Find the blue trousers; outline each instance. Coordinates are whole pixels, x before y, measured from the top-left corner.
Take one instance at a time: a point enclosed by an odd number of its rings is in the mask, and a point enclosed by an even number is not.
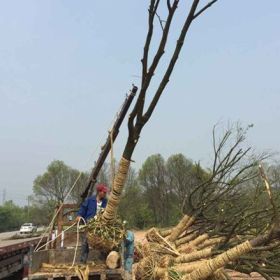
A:
[[[87,235],[85,232],[82,237],[81,253],[80,258],[80,262],[84,264],[87,262],[89,251],[89,247],[87,239]]]
[[[124,268],[126,272],[132,273],[132,268],[134,256],[134,233],[130,231],[127,231],[126,237],[124,241]]]
[[[126,237],[124,241],[124,268],[126,272],[132,273],[132,268],[134,256],[134,236],[133,232],[129,231],[127,231]],[[86,232],[82,237],[81,253],[80,258],[80,262],[85,264],[87,261],[89,252],[89,248]]]

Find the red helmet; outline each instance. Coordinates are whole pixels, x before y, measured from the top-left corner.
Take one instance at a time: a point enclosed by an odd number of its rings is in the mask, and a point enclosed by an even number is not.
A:
[[[97,192],[102,192],[107,193],[109,191],[106,185],[102,184],[98,184],[96,187]]]

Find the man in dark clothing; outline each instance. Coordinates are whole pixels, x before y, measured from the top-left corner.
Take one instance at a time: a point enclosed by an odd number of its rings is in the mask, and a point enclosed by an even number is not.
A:
[[[107,200],[106,196],[108,191],[108,189],[105,185],[101,184],[98,184],[96,188],[96,195],[87,198],[82,204],[77,214],[77,218],[76,221],[79,222],[82,218],[86,221],[98,214],[100,210],[105,208],[107,204]],[[83,239],[81,249],[81,255],[80,262],[82,263],[86,263],[88,258],[89,248],[86,233],[83,237]]]

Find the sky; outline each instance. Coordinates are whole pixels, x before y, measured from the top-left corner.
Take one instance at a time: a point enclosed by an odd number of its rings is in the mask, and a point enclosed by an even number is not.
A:
[[[0,1],[0,187],[0,197],[2,201],[4,189],[6,199],[13,199],[15,203],[22,205],[27,204],[27,196],[31,194],[33,181],[38,175],[43,173],[52,160],[58,159],[79,170],[89,170],[98,156],[100,146],[104,142],[113,120],[132,84],[140,85],[142,51],[147,27],[147,9],[149,2],[141,0],[103,1],[86,0],[82,1],[66,0],[54,1],[21,0]],[[249,132],[248,141],[258,151],[279,151],[280,135],[279,127],[280,113],[280,89],[279,76],[280,54],[280,1],[242,0],[221,0],[193,23],[178,62],[167,87],[150,121],[144,129],[133,157],[134,167],[138,169],[150,154],[161,153],[165,158],[176,153],[181,153],[195,161],[200,161],[206,166],[211,163],[211,130],[216,123],[225,124],[238,121],[245,125],[253,123],[255,127]],[[170,42],[167,46],[163,61],[156,73],[148,97],[148,101],[159,81],[168,57],[173,49],[190,1],[182,0],[176,13],[176,17],[170,33]],[[128,133],[124,122],[114,148],[114,155],[119,160]],[[155,46],[161,31],[157,22],[153,41]],[[166,15],[164,7],[160,7],[159,14],[164,19]],[[151,47],[152,54],[156,47]]]

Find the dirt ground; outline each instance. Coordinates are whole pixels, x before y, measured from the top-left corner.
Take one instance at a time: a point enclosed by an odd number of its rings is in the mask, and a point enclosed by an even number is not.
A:
[[[260,275],[256,273],[252,273],[251,276],[249,276],[245,274],[238,273],[236,272],[228,271],[229,275],[235,280],[264,280],[264,278],[260,276]],[[135,240],[138,242],[145,242],[145,231],[134,231],[135,236]]]

